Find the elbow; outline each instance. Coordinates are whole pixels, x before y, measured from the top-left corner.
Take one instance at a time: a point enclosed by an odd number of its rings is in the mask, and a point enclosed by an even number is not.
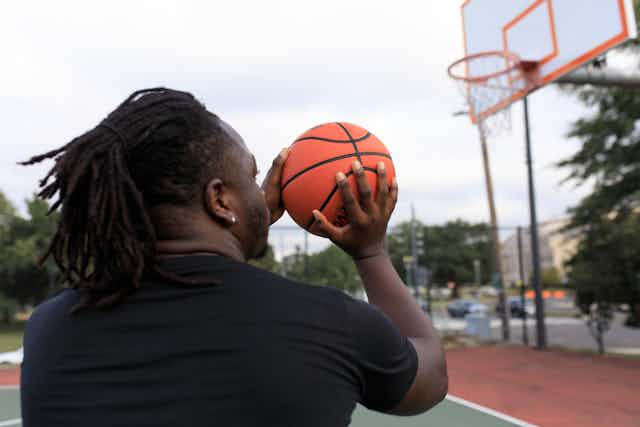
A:
[[[443,357],[439,367],[438,368],[435,375],[432,376],[433,381],[432,384],[430,404],[429,406],[431,407],[435,406],[441,402],[445,399],[448,393],[449,379],[447,370],[446,361]]]
[[[434,404],[435,405],[443,401],[446,397],[448,393],[448,388],[449,382],[448,375],[447,371],[445,367],[440,377],[437,390],[434,396],[436,400]]]

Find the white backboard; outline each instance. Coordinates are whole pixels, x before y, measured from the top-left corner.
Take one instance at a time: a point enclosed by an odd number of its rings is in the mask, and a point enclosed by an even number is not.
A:
[[[631,38],[636,38],[637,32],[632,0],[466,0],[462,6],[462,14],[465,49],[465,56],[482,52],[510,50],[523,60],[540,62],[540,73],[539,88],[572,71]],[[525,91],[517,90],[506,94],[504,99],[470,102],[472,120],[485,119],[526,95]],[[467,89],[470,96],[474,94],[475,89],[473,85]],[[467,73],[472,76],[475,71],[467,66]]]

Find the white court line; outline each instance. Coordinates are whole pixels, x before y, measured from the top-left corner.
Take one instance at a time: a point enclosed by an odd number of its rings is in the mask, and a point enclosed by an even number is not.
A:
[[[22,421],[21,418],[15,418],[17,419],[12,419],[4,421],[0,421],[0,427],[17,426],[15,425],[21,424]]]
[[[471,408],[511,423],[521,427],[539,427],[535,425],[494,410],[471,402],[455,396],[449,394],[445,397],[451,401]]]
[[[18,390],[20,387],[17,385],[12,385],[8,386],[0,386],[0,390]]]

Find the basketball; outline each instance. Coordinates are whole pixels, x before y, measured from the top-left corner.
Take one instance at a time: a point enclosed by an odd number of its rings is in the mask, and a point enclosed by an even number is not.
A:
[[[316,209],[323,213],[329,221],[338,226],[347,225],[348,221],[336,183],[336,174],[341,171],[346,175],[353,192],[357,198],[357,188],[352,170],[352,163],[357,160],[362,164],[374,197],[377,192],[377,164],[382,161],[385,165],[389,187],[395,175],[395,169],[389,152],[385,146],[375,135],[363,128],[354,124],[337,122],[323,124],[310,129],[298,137],[292,144],[282,172],[282,196],[284,207],[297,224],[313,234],[319,235],[312,212]]]

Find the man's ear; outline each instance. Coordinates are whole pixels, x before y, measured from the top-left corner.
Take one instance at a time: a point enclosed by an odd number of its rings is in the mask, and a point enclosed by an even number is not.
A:
[[[237,220],[237,215],[232,211],[231,196],[228,188],[221,179],[215,178],[208,182],[205,187],[204,194],[204,208],[208,215],[221,224],[227,227],[229,227],[235,224]]]

